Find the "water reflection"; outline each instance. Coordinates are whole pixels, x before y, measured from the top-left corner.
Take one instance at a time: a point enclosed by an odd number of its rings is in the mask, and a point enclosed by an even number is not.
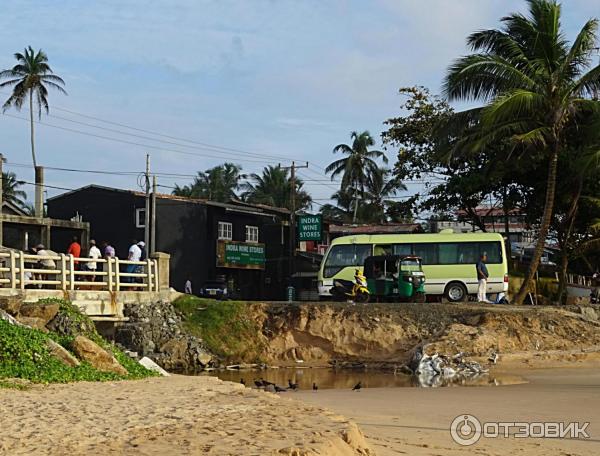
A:
[[[336,370],[325,368],[272,368],[264,370],[217,370],[199,374],[215,376],[223,380],[238,382],[243,378],[248,386],[254,386],[254,381],[262,378],[281,387],[287,387],[289,380],[293,383],[298,383],[300,389],[311,389],[314,382],[321,389],[350,389],[360,380],[364,388],[415,387],[479,386],[494,386],[521,383],[526,382],[521,377],[499,373],[492,373],[475,377],[456,379],[443,379],[439,377],[420,377],[373,370]]]

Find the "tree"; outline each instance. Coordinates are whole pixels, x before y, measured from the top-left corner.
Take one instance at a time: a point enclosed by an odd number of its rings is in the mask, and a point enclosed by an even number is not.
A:
[[[246,176],[240,173],[242,169],[241,166],[231,163],[223,163],[225,164],[214,167],[203,172],[198,172],[198,176],[194,180],[192,184],[181,187],[177,185],[173,191],[174,195],[194,198],[198,198],[221,202],[227,202],[237,197],[236,193],[241,187],[241,182]]]
[[[560,22],[561,6],[554,0],[528,0],[530,15],[512,14],[502,19],[503,29],[477,31],[468,37],[467,42],[474,53],[456,60],[450,67],[444,83],[444,91],[449,100],[482,101],[484,106],[474,110],[481,115],[481,130],[469,140],[471,149],[480,150],[497,140],[508,138],[516,145],[523,147],[529,156],[543,160],[547,166],[547,175],[544,208],[532,260],[523,284],[513,301],[519,304],[523,302],[542,255],[553,214],[558,159],[565,142],[565,132],[568,125],[583,108],[598,110],[597,102],[585,98],[600,89],[600,65],[589,70],[594,52],[598,22],[595,18],[586,23],[570,46],[563,34]]]
[[[28,206],[25,201],[27,197],[26,192],[20,189],[24,182],[17,180],[15,173],[11,172],[2,172],[2,183],[3,201],[15,204],[17,206],[24,209]]]
[[[0,71],[0,79],[8,79],[0,84],[0,88],[13,87],[13,91],[11,95],[3,105],[3,112],[13,106],[20,111],[27,97],[29,101],[30,123],[30,135],[32,158],[34,169],[37,165],[34,142],[34,100],[37,107],[38,118],[41,118],[42,109],[49,113],[48,94],[47,87],[53,88],[66,95],[67,94],[63,87],[65,83],[62,78],[54,74],[48,63],[47,55],[40,49],[36,53],[30,45],[23,53],[15,53],[14,56],[18,63],[11,69]]]
[[[307,192],[303,190],[303,183],[301,179],[295,177],[295,192],[292,192],[292,185],[288,170],[273,166],[269,166],[264,168],[261,175],[255,174],[250,174],[250,180],[241,185],[243,189],[242,198],[251,203],[263,204],[276,207],[285,208],[292,210],[292,201],[291,194],[295,193],[295,210],[302,210],[311,207],[312,198]]]
[[[384,223],[387,219],[386,209],[394,204],[394,201],[388,198],[395,196],[399,190],[407,190],[406,186],[400,181],[394,177],[390,178],[391,172],[388,168],[377,168],[369,177],[366,188],[365,198],[367,202],[369,217],[372,221],[379,223]]]
[[[333,153],[340,152],[348,156],[331,163],[326,169],[326,173],[331,173],[332,180],[337,176],[342,175],[341,189],[352,189],[354,204],[353,222],[356,222],[359,203],[359,199],[363,196],[369,180],[378,169],[376,159],[381,158],[385,164],[389,161],[383,152],[376,150],[369,150],[369,147],[375,146],[375,141],[367,130],[359,134],[355,131],[351,133],[352,145],[340,144],[334,147]]]

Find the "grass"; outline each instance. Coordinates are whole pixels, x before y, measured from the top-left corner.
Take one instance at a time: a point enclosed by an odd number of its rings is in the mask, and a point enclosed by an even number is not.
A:
[[[226,360],[253,362],[260,362],[260,356],[263,351],[265,342],[258,324],[251,317],[248,303],[240,301],[220,301],[198,298],[194,296],[186,295],[177,299],[173,304],[183,317],[184,328],[191,334],[202,339],[211,352]]]
[[[14,325],[0,319],[0,387],[14,387],[14,383],[7,379],[15,378],[28,380],[34,383],[64,383],[76,381],[102,381],[132,379],[138,379],[156,375],[126,355],[119,349],[102,338],[96,331],[94,326],[89,317],[81,313],[77,307],[65,301],[59,300],[43,300],[44,303],[55,302],[60,304],[59,312],[69,316],[70,320],[77,322],[74,326],[78,331],[71,334],[44,333],[38,330]],[[67,366],[50,354],[46,345],[50,338],[69,350],[74,339],[78,335],[83,335],[114,355],[117,360],[129,373],[125,376],[107,372],[101,372],[85,362],[75,367]]]

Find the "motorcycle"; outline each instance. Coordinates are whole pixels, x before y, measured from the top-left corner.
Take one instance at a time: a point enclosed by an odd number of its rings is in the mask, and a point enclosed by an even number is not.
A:
[[[369,301],[370,295],[367,285],[366,277],[357,269],[354,276],[354,282],[340,279],[334,279],[333,286],[330,291],[333,298],[337,300],[349,300],[361,303],[366,303]]]

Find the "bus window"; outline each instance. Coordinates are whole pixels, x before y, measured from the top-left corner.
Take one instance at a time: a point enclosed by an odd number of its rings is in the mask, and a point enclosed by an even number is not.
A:
[[[439,248],[438,256],[439,264],[455,264],[460,263],[458,249],[459,251],[459,243],[440,243]]]
[[[433,265],[438,264],[437,254],[438,252],[438,243],[414,243],[414,255],[422,258],[422,265]]]
[[[324,273],[324,277],[332,277],[345,267],[358,266],[362,266],[366,258],[371,255],[372,247],[371,245],[363,244],[350,244],[346,245],[336,245],[332,247],[325,261],[323,273]]]
[[[458,243],[458,264],[476,264],[479,259],[479,243],[468,242],[470,243]]]
[[[386,255],[391,255],[392,253],[392,248],[393,246],[389,244],[385,244],[383,245],[375,245],[374,250],[374,254],[375,256]]]
[[[480,255],[487,254],[487,263],[492,264],[501,264],[503,260],[502,253],[501,243],[497,242],[479,242]]]
[[[396,244],[394,245],[393,246],[393,253],[394,255],[398,255],[405,256],[412,255],[412,245],[410,244]]]

